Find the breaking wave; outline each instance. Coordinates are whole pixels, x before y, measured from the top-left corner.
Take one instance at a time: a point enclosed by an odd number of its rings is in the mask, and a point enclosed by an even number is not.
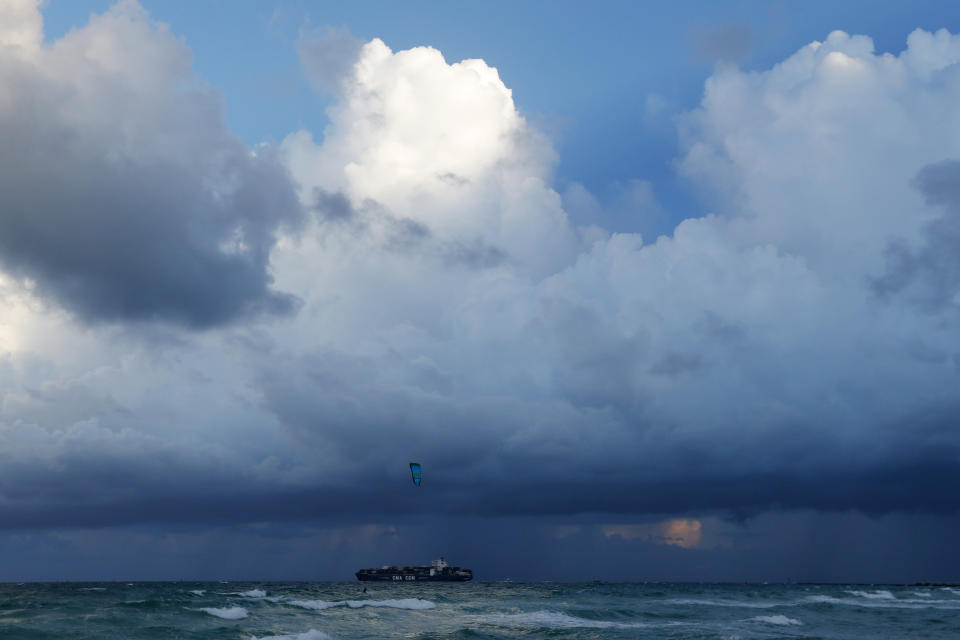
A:
[[[360,608],[365,607],[382,607],[413,610],[424,610],[436,608],[436,603],[427,600],[411,598],[409,599],[383,600],[355,600],[335,601],[313,600],[286,600],[287,604],[303,608],[317,610],[323,610],[336,607]]]
[[[308,631],[297,634],[286,635],[266,636],[258,638],[253,636],[250,640],[333,640],[331,636],[321,631],[311,629]]]
[[[516,614],[487,615],[477,617],[482,621],[499,626],[520,627],[527,627],[532,626],[555,629],[576,628],[636,628],[647,627],[651,625],[640,623],[623,623],[610,621],[592,620],[577,617],[561,612],[545,610],[528,613]]]
[[[247,618],[249,614],[245,608],[241,607],[232,607],[228,608],[201,608],[198,610],[223,619],[234,620]]]
[[[759,616],[749,619],[752,621],[760,622],[768,624],[783,626],[794,625],[802,625],[801,621],[782,615],[773,615],[771,616]]]
[[[960,610],[960,601],[925,599],[901,599],[878,596],[864,598],[859,596],[850,598],[840,598],[823,595],[810,596],[806,598],[807,603],[842,605],[870,608],[916,609],[929,609]]]
[[[733,600],[690,599],[671,599],[665,601],[665,604],[683,605],[706,606],[734,607],[741,608],[755,608],[764,609],[782,606],[788,606],[787,603],[765,602],[749,602]]]
[[[856,596],[872,599],[895,600],[895,596],[890,591],[884,590],[878,590],[871,592],[856,590],[844,592]]]

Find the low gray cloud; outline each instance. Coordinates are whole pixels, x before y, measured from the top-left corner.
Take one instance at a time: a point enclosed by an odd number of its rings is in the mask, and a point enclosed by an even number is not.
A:
[[[209,327],[255,313],[287,314],[298,308],[295,296],[272,290],[268,259],[279,227],[294,228],[300,223],[300,208],[289,175],[268,147],[253,153],[229,134],[221,118],[218,97],[209,90],[178,91],[176,86],[190,80],[189,59],[181,43],[149,22],[135,5],[117,8],[29,59],[20,59],[12,49],[0,53],[0,84],[12,99],[0,118],[0,264],[9,275],[33,282],[35,293],[50,297],[86,321],[164,320],[192,327]],[[155,57],[148,60],[131,52],[129,65],[112,74],[102,74],[95,61],[72,66],[97,39],[116,42],[131,36],[143,39],[137,46],[152,47]],[[130,33],[118,32],[124,13],[134,14]],[[34,63],[44,68],[43,75],[30,72]]]
[[[944,214],[929,223],[923,232],[924,244],[914,249],[901,239],[891,243],[886,252],[887,270],[882,276],[872,281],[874,291],[882,297],[903,296],[928,312],[935,313],[948,308],[955,309],[960,307],[960,200],[960,160],[947,160],[923,167],[913,182],[928,204],[942,209]]]
[[[249,161],[241,149],[235,149],[239,188],[226,199],[203,189],[202,178],[175,166],[108,163],[82,152],[75,155],[51,148],[49,155],[37,152],[38,137],[7,136],[0,178],[0,260],[9,273],[34,280],[39,294],[49,295],[87,321],[165,320],[199,328],[219,324],[250,313],[289,313],[297,308],[296,297],[270,290],[269,253],[278,224],[296,222],[299,209],[283,172],[264,161]],[[5,131],[18,125],[6,121],[0,127]],[[50,179],[38,185],[39,177],[51,174]],[[24,162],[24,156],[35,158],[36,164]],[[224,243],[237,243],[237,248],[224,247]]]
[[[759,581],[908,583],[918,580],[950,580],[959,569],[957,555],[949,553],[951,541],[945,533],[960,527],[957,516],[893,515],[875,518],[853,512],[835,513],[777,510],[738,526],[711,518],[702,519],[702,544],[689,548],[666,544],[660,539],[618,535],[598,517],[574,523],[521,517],[392,517],[379,524],[356,524],[310,521],[276,524],[167,526],[161,534],[154,527],[132,526],[93,530],[55,530],[0,534],[0,550],[7,558],[0,570],[0,580],[211,580],[319,580],[352,581],[357,568],[402,563],[426,563],[440,554],[456,565],[472,568],[477,580],[635,581]],[[898,562],[876,562],[876,557],[898,557]]]
[[[357,215],[352,205],[349,200],[343,193],[335,192],[329,192],[316,187],[313,191],[313,202],[311,207],[321,221],[338,222],[353,221]]]
[[[497,247],[488,245],[478,238],[471,243],[462,241],[449,243],[443,251],[443,261],[451,265],[461,265],[473,269],[486,269],[499,266],[509,261],[509,257],[506,252]]]
[[[486,242],[481,238],[437,238],[425,223],[406,217],[397,217],[375,200],[367,200],[359,207],[355,207],[343,192],[328,192],[320,188],[314,188],[311,208],[321,223],[346,224],[355,234],[382,235],[377,239],[386,251],[402,253],[418,252],[439,254],[444,264],[448,266],[458,266],[476,270],[490,269],[508,263],[511,257],[503,250]],[[376,232],[371,226],[378,227]]]
[[[676,353],[671,352],[667,354],[653,365],[650,370],[653,373],[670,376],[681,374],[681,373],[693,371],[700,367],[700,359],[695,355]]]

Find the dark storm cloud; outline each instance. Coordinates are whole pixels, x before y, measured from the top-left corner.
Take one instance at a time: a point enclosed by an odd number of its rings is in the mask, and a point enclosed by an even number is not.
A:
[[[934,313],[957,306],[956,296],[960,290],[960,160],[947,160],[923,168],[915,178],[914,184],[924,196],[927,204],[943,208],[943,215],[930,223],[925,230],[925,245],[915,249],[910,247],[902,240],[895,241],[886,249],[887,271],[873,282],[874,291],[883,298],[902,295],[928,312]]]
[[[871,433],[851,440],[820,429],[815,413],[806,420],[759,428],[748,425],[728,430],[723,438],[705,439],[679,425],[657,424],[644,419],[644,402],[623,398],[613,405],[609,395],[584,401],[581,383],[562,388],[582,390],[566,402],[453,400],[463,391],[458,380],[402,359],[355,359],[332,353],[298,362],[289,361],[261,378],[267,407],[309,448],[344,463],[335,474],[358,491],[348,504],[362,503],[363,486],[384,497],[373,498],[372,513],[392,510],[389,478],[402,484],[407,459],[423,461],[431,489],[431,509],[443,513],[567,515],[592,511],[619,513],[684,513],[703,509],[745,514],[776,507],[834,510],[857,509],[877,514],[903,510],[950,512],[960,508],[960,500],[952,488],[960,479],[960,438],[955,429],[960,407],[948,405],[871,426]],[[603,433],[603,438],[584,438],[585,430]]]
[[[853,513],[832,514],[778,511],[756,518],[747,526],[727,526],[712,519],[703,522],[707,535],[721,528],[721,543],[686,549],[645,538],[626,538],[605,533],[601,519],[558,528],[554,521],[530,518],[437,518],[429,517],[393,518],[381,526],[343,526],[321,522],[237,525],[132,526],[92,530],[67,529],[0,533],[0,551],[4,556],[0,580],[307,580],[352,581],[357,568],[399,563],[426,563],[441,554],[457,565],[472,568],[478,581],[523,580],[586,581],[758,581],[911,583],[917,580],[953,580],[960,569],[960,557],[951,552],[958,517],[899,515],[871,518]]]
[[[10,273],[35,280],[38,293],[49,295],[87,321],[164,320],[196,327],[213,326],[250,313],[289,313],[297,308],[296,297],[270,290],[269,253],[278,224],[296,222],[298,207],[283,171],[263,161],[248,160],[239,153],[236,177],[242,186],[226,200],[204,190],[201,179],[173,166],[132,164],[117,166],[78,154],[74,156],[53,150],[48,154],[24,153],[37,140],[9,135],[4,152],[5,165],[0,172],[0,189],[4,193],[0,211],[0,260]],[[36,181],[48,171],[55,176],[41,188]],[[235,241],[243,244],[237,251],[225,250],[221,245]],[[23,162],[24,156],[33,155],[37,164]]]
[[[34,282],[35,292],[53,299],[87,322],[161,320],[193,327],[212,327],[252,313],[288,314],[297,308],[297,298],[270,289],[269,257],[278,228],[299,225],[300,208],[288,173],[267,147],[254,154],[226,131],[214,93],[182,90],[182,45],[146,22],[134,20],[131,31],[143,30],[144,47],[156,47],[142,70],[102,74],[94,63],[71,67],[64,61],[98,37],[106,41],[127,37],[113,29],[110,14],[84,31],[73,32],[42,60],[46,74],[34,74],[31,64],[0,53],[0,85],[10,99],[0,118],[0,266],[12,276]],[[129,52],[132,67],[141,59],[135,49]],[[137,11],[133,5],[115,11]]]
[[[428,362],[407,360],[398,354],[362,358],[329,350],[309,356],[276,357],[274,349],[255,344],[250,348],[274,352],[255,384],[265,410],[275,415],[303,458],[288,454],[281,465],[251,472],[251,464],[227,450],[172,438],[163,440],[123,430],[122,425],[144,419],[83,388],[54,389],[30,398],[42,407],[58,398],[78,398],[91,407],[78,417],[89,426],[61,433],[56,415],[21,410],[0,433],[24,444],[5,441],[0,459],[0,528],[11,530],[193,523],[323,522],[325,526],[390,522],[415,517],[435,517],[448,523],[470,518],[576,519],[586,514],[617,514],[611,518],[684,517],[711,512],[746,522],[772,509],[807,509],[830,512],[951,514],[960,509],[956,487],[960,480],[960,438],[956,430],[960,406],[945,406],[871,426],[870,434],[854,437],[818,429],[818,417],[759,430],[746,423],[709,439],[680,425],[647,420],[645,405],[651,401],[553,398],[491,398],[464,386],[464,379]],[[424,463],[424,485],[413,491],[406,464],[412,459]],[[257,462],[275,450],[276,435],[255,444]],[[572,577],[531,569],[533,577]],[[43,443],[44,456],[34,454],[32,442]],[[290,479],[283,471],[297,464],[303,465]],[[525,549],[546,544],[534,535]],[[42,423],[43,432],[28,429],[30,422]],[[598,550],[615,557],[606,541]],[[624,362],[617,362],[609,375],[617,375]]]
[[[647,452],[639,442],[627,452],[610,450],[608,457],[596,456],[590,469],[572,456],[560,459],[535,449],[523,449],[477,432],[488,419],[508,420],[506,415],[469,416],[437,408],[432,416],[420,415],[416,424],[399,414],[375,422],[358,420],[356,399],[347,397],[340,411],[311,412],[311,407],[288,408],[285,420],[296,427],[302,446],[315,453],[314,468],[324,476],[310,486],[286,486],[280,479],[252,478],[223,461],[193,452],[133,450],[121,441],[115,451],[62,453],[55,469],[4,460],[0,529],[73,526],[92,527],[164,522],[227,522],[297,521],[321,518],[326,522],[377,522],[413,515],[500,517],[571,517],[586,513],[627,515],[719,513],[742,520],[775,509],[808,509],[835,512],[852,510],[876,516],[898,512],[951,514],[960,508],[955,488],[960,480],[960,448],[952,431],[958,415],[947,416],[944,424],[917,438],[926,444],[905,444],[881,458],[857,460],[852,452],[834,451],[791,468],[770,469],[766,456],[797,453],[797,447],[771,454],[770,442],[757,439],[738,443],[738,455],[721,461],[721,452],[694,449],[682,442]],[[412,492],[407,464],[412,458],[424,463],[424,486]],[[459,431],[451,434],[445,425],[456,419]],[[826,443],[810,442],[810,452]],[[429,433],[418,429],[426,421]]]
[[[941,519],[873,521],[854,517],[816,518],[815,540],[797,534],[811,529],[801,514],[776,514],[759,523],[772,539],[781,541],[781,550],[748,548],[690,550],[604,535],[599,527],[577,527],[572,534],[557,537],[548,524],[524,519],[416,519],[374,529],[284,525],[167,527],[161,532],[145,526],[95,530],[67,530],[0,534],[0,550],[7,559],[0,570],[0,580],[211,580],[352,580],[357,568],[400,562],[426,562],[441,553],[456,564],[473,568],[477,580],[654,580],[836,580],[865,579],[877,582],[916,580],[918,576],[947,579],[956,568],[939,557],[945,542],[934,533],[956,525],[955,521]],[[913,560],[910,567],[898,566],[896,575],[865,555],[863,546]],[[212,548],[230,552],[211,553]]]

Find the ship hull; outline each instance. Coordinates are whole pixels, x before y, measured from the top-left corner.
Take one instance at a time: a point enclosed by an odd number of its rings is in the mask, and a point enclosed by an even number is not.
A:
[[[357,572],[356,577],[360,581],[402,583],[421,582],[466,582],[472,580],[472,575],[468,576],[452,575],[448,576],[442,575],[437,575],[433,576],[410,573],[369,573]]]

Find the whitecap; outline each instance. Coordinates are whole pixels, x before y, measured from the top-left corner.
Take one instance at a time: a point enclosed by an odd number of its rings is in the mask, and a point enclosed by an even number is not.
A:
[[[784,606],[784,603],[766,602],[748,602],[732,600],[689,599],[671,599],[665,601],[665,604],[685,605],[706,606],[715,606],[745,608],[757,608],[766,609],[780,606]]]
[[[230,595],[237,595],[250,598],[262,598],[266,597],[266,592],[263,590],[257,589],[254,589],[243,592],[238,592]]]
[[[205,595],[205,590],[191,590],[190,593],[194,595],[201,596]]]
[[[609,621],[584,619],[561,612],[544,610],[528,613],[478,616],[480,620],[499,626],[523,627],[534,626],[544,628],[560,629],[569,628],[637,628],[651,626],[640,623],[624,623]]]
[[[807,596],[806,601],[814,603],[842,604],[844,601],[838,598],[830,596],[822,595],[817,595],[813,596]]]
[[[890,599],[882,597],[868,598],[859,597],[851,598],[839,598],[821,595],[816,596],[810,596],[805,599],[807,603],[821,603],[852,606],[867,608],[912,609],[925,609],[956,610],[960,609],[960,601],[926,599],[922,600],[916,599],[901,600],[896,598]]]
[[[242,607],[232,607],[228,608],[202,608],[198,610],[223,619],[234,620],[242,619],[248,617],[248,611]]]
[[[87,587],[85,588],[79,588],[80,591],[104,591],[107,589],[103,587]]]
[[[758,616],[750,619],[753,621],[782,626],[795,625],[802,625],[801,621],[782,615],[772,615],[770,616]]]
[[[928,598],[932,597],[932,594],[928,592],[912,592],[913,595],[920,597]]]
[[[427,600],[414,598],[407,599],[383,600],[353,600],[345,601],[350,608],[373,607],[384,607],[413,610],[422,610],[435,609],[437,605],[433,602]]]
[[[321,631],[311,629],[306,632],[298,634],[271,636],[266,636],[259,638],[254,637],[250,640],[333,640],[331,636]]]
[[[303,608],[315,610],[323,610],[338,606],[346,606],[346,602],[334,602],[319,600],[288,600],[287,604]]]
[[[336,601],[310,600],[291,600],[287,601],[290,605],[315,610],[323,610],[335,607],[359,608],[366,607],[383,607],[413,610],[424,610],[436,608],[436,604],[427,600],[412,598],[410,599],[388,600],[358,600]]]
[[[847,593],[856,596],[872,599],[895,600],[895,596],[890,591],[884,590],[878,590],[871,592],[856,590],[844,591]]]

